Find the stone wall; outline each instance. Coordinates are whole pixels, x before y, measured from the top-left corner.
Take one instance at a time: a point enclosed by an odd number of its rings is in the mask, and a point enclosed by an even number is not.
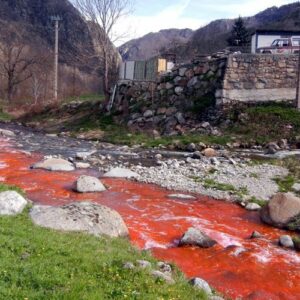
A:
[[[180,65],[174,68],[171,73],[162,75],[154,82],[120,81],[114,109],[122,115],[121,120],[126,122],[129,127],[145,130],[150,129],[155,129],[164,134],[180,134],[189,131],[203,132],[203,117],[211,121],[217,120],[222,113],[221,107],[229,108],[236,103],[254,103],[274,101],[294,101],[296,94],[298,59],[298,55],[274,55],[230,54],[220,54],[210,57],[202,57],[189,64]],[[213,106],[215,109],[206,109]]]
[[[162,75],[154,82],[124,81],[120,81],[116,101],[114,107],[117,112],[122,113],[129,127],[146,130],[149,129],[156,129],[161,133],[168,135],[182,133],[198,127],[200,131],[203,129],[199,123],[199,114],[207,107],[215,104],[215,91],[222,88],[222,83],[226,66],[227,57],[219,55],[212,57],[202,57],[191,63],[178,66],[169,73]]]
[[[257,102],[280,101],[291,101],[295,99],[296,94],[298,59],[298,55],[268,55],[241,54],[237,55],[230,55],[228,58],[226,70],[222,88],[216,91],[217,104],[225,104],[231,102]]]

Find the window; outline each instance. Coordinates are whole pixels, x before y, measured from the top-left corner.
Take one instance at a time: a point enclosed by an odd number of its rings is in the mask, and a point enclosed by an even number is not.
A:
[[[300,46],[300,38],[296,38],[292,40],[293,47],[294,46]]]

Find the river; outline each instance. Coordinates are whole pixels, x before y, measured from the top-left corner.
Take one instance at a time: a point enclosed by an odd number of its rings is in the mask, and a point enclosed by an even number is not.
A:
[[[257,212],[249,212],[234,204],[223,201],[218,201],[202,196],[196,195],[197,199],[193,200],[181,200],[171,199],[167,197],[171,192],[154,185],[147,185],[131,181],[116,179],[105,179],[101,180],[110,188],[105,192],[98,194],[79,194],[72,191],[72,185],[80,174],[100,175],[95,171],[51,172],[30,169],[31,165],[42,158],[44,154],[38,153],[30,155],[17,149],[15,142],[6,138],[0,138],[0,181],[19,186],[25,190],[29,198],[36,203],[52,205],[61,205],[76,201],[93,201],[110,207],[118,211],[124,219],[129,229],[131,242],[141,249],[149,249],[157,258],[176,263],[183,272],[189,277],[198,276],[206,280],[216,289],[228,297],[235,299],[300,299],[300,253],[280,248],[276,243],[277,238],[286,232],[261,224]],[[199,228],[217,241],[218,245],[209,249],[201,249],[193,247],[177,247],[178,238],[191,226]],[[250,239],[252,231],[258,231],[264,235],[264,239]]]

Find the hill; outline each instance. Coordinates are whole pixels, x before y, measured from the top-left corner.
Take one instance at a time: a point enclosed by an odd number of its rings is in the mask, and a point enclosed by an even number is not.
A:
[[[189,29],[169,29],[163,30],[155,33],[150,33],[140,38],[132,40],[126,43],[119,47],[119,51],[124,60],[141,60],[149,58],[159,54],[160,50],[168,48],[175,44],[183,44],[187,42],[191,38],[193,34],[193,30]]]
[[[176,32],[176,29],[167,30],[163,30],[158,33],[150,33],[139,39],[130,41],[118,48],[124,59],[144,59],[158,54],[158,49],[166,49],[170,52],[176,53],[179,60],[188,60],[199,54],[205,54],[215,52],[224,49],[227,45],[227,39],[234,23],[236,19],[221,19],[210,22],[208,25],[202,27],[195,31],[187,30],[187,34],[181,39],[171,35],[170,32]],[[245,24],[249,31],[253,32],[257,29],[273,29],[296,30],[300,30],[300,2],[290,4],[279,7],[274,6],[263,11],[253,16],[244,18]],[[178,37],[182,31],[177,30]],[[176,44],[173,43],[175,37]]]

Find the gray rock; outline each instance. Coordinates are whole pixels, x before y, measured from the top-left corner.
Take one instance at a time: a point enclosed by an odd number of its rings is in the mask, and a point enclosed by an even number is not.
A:
[[[119,213],[105,206],[87,202],[78,202],[59,207],[36,205],[30,210],[30,216],[35,225],[56,230],[74,232],[85,232],[97,236],[122,237],[127,237],[129,233],[126,225]]]
[[[251,235],[251,237],[249,238],[253,239],[257,238],[261,238],[264,236],[262,234],[257,231],[254,231]]]
[[[260,212],[260,216],[263,222],[276,227],[281,228],[285,228],[289,229],[290,223],[294,221],[294,218],[300,217],[300,198],[296,197],[293,193],[279,193],[272,197],[268,204],[263,207]],[[300,230],[300,221],[299,223],[293,230]]]
[[[295,183],[292,187],[292,189],[296,192],[300,192],[300,183]]]
[[[179,69],[179,76],[183,77],[185,74],[187,70],[187,68],[185,67],[183,67]]]
[[[166,84],[166,89],[169,90],[173,88],[174,86],[172,83],[168,82]]]
[[[153,277],[161,279],[170,284],[174,284],[175,282],[173,278],[168,274],[157,270],[153,271],[152,270],[151,274]]]
[[[77,169],[87,169],[91,167],[92,166],[88,163],[80,162],[75,162],[74,164]]]
[[[196,288],[204,291],[207,295],[211,295],[212,293],[212,291],[208,283],[204,280],[200,278],[197,277],[190,280],[191,285]]]
[[[279,245],[286,248],[294,248],[294,243],[292,239],[289,235],[284,235],[280,237],[279,240]]]
[[[32,166],[33,169],[42,169],[50,171],[71,171],[75,170],[75,168],[73,164],[66,160],[58,158],[49,158],[45,160],[37,163]]]
[[[198,78],[196,77],[194,77],[188,81],[187,86],[189,88],[194,87],[198,82]]]
[[[160,160],[163,158],[161,154],[156,154],[155,157],[155,159]]]
[[[27,200],[25,200],[23,196],[22,196],[18,193],[14,191],[8,191],[4,192],[0,192],[0,215],[14,215],[22,213],[22,212],[28,203]]]
[[[96,152],[94,151],[90,152],[77,152],[75,156],[77,158],[75,159],[81,160],[85,160],[94,153]]]
[[[123,264],[123,268],[126,269],[130,269],[131,270],[135,268],[134,264],[131,262],[127,262]]]
[[[252,211],[256,211],[261,209],[261,206],[256,203],[248,203],[245,208],[246,208],[246,210]]]
[[[201,159],[202,157],[202,155],[200,151],[195,151],[192,156],[193,159]]]
[[[102,192],[106,190],[105,186],[104,186],[98,178],[90,176],[82,175],[77,180],[75,184],[75,190],[80,193],[98,192]]]
[[[108,172],[103,175],[103,177],[121,178],[137,178],[139,176],[138,174],[134,172],[129,169],[123,168],[113,168]]]
[[[216,241],[212,239],[204,233],[199,230],[195,228],[189,228],[184,234],[180,240],[179,245],[179,246],[183,246],[187,245],[192,246],[196,246],[204,248],[208,248],[212,247],[217,243]]]
[[[166,273],[172,273],[172,269],[171,265],[168,264],[164,262],[159,262],[158,261],[157,266],[161,272]]]
[[[182,94],[184,89],[182,88],[184,87],[180,87],[178,85],[175,89],[175,93],[178,95]]]
[[[13,137],[15,136],[15,133],[9,130],[1,129],[0,130],[0,136]]]
[[[146,260],[138,260],[136,261],[139,267],[142,268],[151,268],[152,266],[150,262]]]
[[[187,150],[191,152],[194,152],[196,149],[196,145],[194,143],[190,143],[187,147]]]
[[[184,119],[182,112],[181,114],[181,112],[177,112],[175,116],[176,120],[177,118],[178,123],[182,125],[186,123],[185,117]]]
[[[182,194],[170,194],[169,193],[168,198],[175,199],[190,200],[194,200],[197,198],[195,197],[190,195]]]
[[[144,118],[149,118],[153,116],[154,114],[152,110],[146,110],[143,115]]]

